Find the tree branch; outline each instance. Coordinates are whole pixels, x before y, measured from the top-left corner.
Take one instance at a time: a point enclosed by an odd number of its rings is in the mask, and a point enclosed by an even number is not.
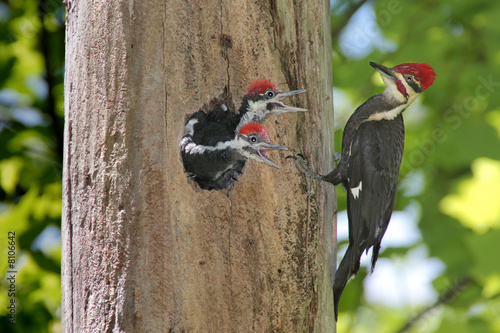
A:
[[[469,284],[473,282],[473,278],[469,276],[465,276],[455,284],[445,291],[434,304],[426,308],[419,313],[408,321],[397,333],[402,333],[407,331],[419,320],[432,310],[444,304],[448,304],[452,302]]]

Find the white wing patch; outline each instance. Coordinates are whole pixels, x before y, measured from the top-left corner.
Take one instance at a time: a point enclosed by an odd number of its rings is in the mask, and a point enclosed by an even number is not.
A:
[[[355,188],[350,188],[352,194],[355,200],[356,199],[360,196],[359,195],[360,191],[361,193],[362,187],[362,181],[360,181],[358,185],[359,186],[353,187]]]
[[[185,139],[181,140],[181,147],[182,149],[182,144],[185,144],[184,149],[185,153],[192,154],[202,154],[208,151],[224,150],[228,148],[234,148],[235,144],[235,140],[228,141],[224,142],[218,142],[216,146],[212,146],[198,145],[194,143],[189,140],[189,142],[182,141]]]
[[[182,148],[180,149],[185,149],[186,145],[188,145],[192,140],[192,138],[188,136],[184,137],[183,137],[180,142],[179,145]]]
[[[192,119],[187,122],[185,129],[185,133],[179,144],[180,148],[186,153],[191,154],[202,154],[206,151],[224,150],[225,149],[234,147],[235,143],[235,140],[228,141],[222,142],[218,142],[215,146],[211,146],[199,145],[193,142],[194,125],[200,122],[196,119]],[[224,103],[222,106],[225,107]]]
[[[188,135],[191,136],[194,134],[194,125],[200,122],[196,119],[190,119],[185,126],[185,132],[184,136]]]

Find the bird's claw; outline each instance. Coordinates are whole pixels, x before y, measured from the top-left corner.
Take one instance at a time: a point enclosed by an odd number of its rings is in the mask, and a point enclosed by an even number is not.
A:
[[[334,159],[336,164],[338,165],[340,162],[342,156],[341,153],[335,152],[334,155]]]
[[[286,158],[293,158],[297,167],[301,171],[307,176],[313,176],[313,172],[309,170],[307,161],[303,155],[299,153],[296,156],[292,155],[287,156]]]
[[[310,182],[311,178],[316,179],[321,179],[320,175],[312,171],[308,168],[308,163],[306,159],[303,155],[299,153],[296,157],[292,155],[285,157],[288,158],[293,158],[298,169],[305,174],[306,178],[307,188],[307,195],[309,196],[310,194],[311,186]]]

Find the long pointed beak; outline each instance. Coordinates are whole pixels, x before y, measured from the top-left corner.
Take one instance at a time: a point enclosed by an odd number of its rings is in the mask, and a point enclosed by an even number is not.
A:
[[[278,105],[275,109],[275,111],[278,111],[279,113],[290,112],[304,112],[308,111],[307,109],[295,107],[290,106],[283,104],[282,105]]]
[[[296,90],[288,92],[279,92],[277,95],[278,102],[279,101],[281,101],[291,96],[302,93],[306,92],[306,90],[302,89],[300,90]]]
[[[370,62],[370,65],[381,74],[393,79],[399,79],[395,74],[395,70],[391,68],[389,68],[385,66],[374,62]]]
[[[262,142],[257,145],[256,149],[252,149],[252,152],[258,161],[263,162],[267,164],[276,168],[280,169],[280,167],[271,160],[269,158],[267,154],[267,151],[272,149],[287,150],[288,150],[288,148],[270,143],[266,142]]]
[[[308,111],[307,109],[289,106],[282,103],[283,100],[291,96],[302,93],[306,92],[306,90],[301,89],[303,90],[296,90],[288,92],[279,92],[276,96],[274,100],[275,100],[275,102],[271,102],[272,110],[271,112],[275,113],[296,112],[304,112]]]

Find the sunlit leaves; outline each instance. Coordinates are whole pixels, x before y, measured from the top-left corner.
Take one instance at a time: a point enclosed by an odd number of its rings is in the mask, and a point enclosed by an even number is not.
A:
[[[472,168],[473,177],[460,182],[456,193],[447,195],[440,203],[440,207],[442,211],[456,219],[466,226],[478,232],[484,232],[491,228],[500,228],[500,206],[499,202],[500,194],[500,162],[486,158],[480,158],[473,161],[471,168]]]
[[[19,181],[20,177],[21,170],[24,163],[22,159],[18,157],[13,157],[11,158],[0,161],[0,185],[7,195],[12,195],[15,193],[15,189]]]
[[[494,273],[486,277],[484,281],[484,287],[482,293],[483,297],[487,298],[491,298],[496,297],[500,294],[500,274],[496,273]]]
[[[490,111],[486,116],[486,119],[491,126],[495,128],[500,139],[500,110]]]

